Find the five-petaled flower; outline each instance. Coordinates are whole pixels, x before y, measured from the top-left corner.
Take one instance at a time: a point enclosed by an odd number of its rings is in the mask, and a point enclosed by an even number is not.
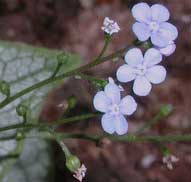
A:
[[[177,38],[178,34],[177,28],[173,25],[172,24],[167,22],[168,21],[170,16],[169,12],[167,8],[159,4],[152,5],[151,7],[146,3],[137,3],[132,9],[132,14],[134,18],[135,18],[137,22],[133,24],[133,31],[137,37],[140,41],[145,41],[151,38],[151,41],[153,45],[164,48],[165,47],[170,44],[168,43],[172,41],[173,41]]]
[[[120,30],[120,28],[116,21],[110,19],[107,17],[105,17],[103,24],[103,26],[101,28],[104,32],[110,35],[112,35],[114,33],[118,33]]]
[[[151,90],[152,86],[151,83],[156,84],[158,84],[164,81],[166,76],[166,71],[164,67],[160,65],[156,65],[162,61],[162,56],[158,50],[154,48],[151,48],[147,50],[144,56],[139,48],[133,48],[127,52],[125,56],[125,62],[128,64],[125,64],[119,67],[116,74],[119,81],[125,83],[135,80],[133,85],[133,89],[134,93],[140,96],[145,96],[149,94]]]
[[[95,109],[101,112],[106,113],[102,116],[101,123],[103,128],[106,133],[113,134],[115,131],[118,135],[122,135],[128,132],[128,123],[124,115],[130,115],[134,113],[137,107],[137,104],[133,97],[128,95],[121,99],[121,94],[122,88],[115,84],[112,78],[109,78],[109,83],[105,86],[104,91],[99,91],[94,97],[93,102]]]

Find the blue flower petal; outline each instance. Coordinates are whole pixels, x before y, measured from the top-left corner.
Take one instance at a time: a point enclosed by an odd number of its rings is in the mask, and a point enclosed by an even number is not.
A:
[[[137,77],[134,82],[133,86],[133,90],[136,95],[141,96],[146,96],[150,93],[152,86],[150,82],[143,76],[141,77],[142,76],[138,77]]]
[[[154,66],[150,68],[147,70],[146,77],[151,83],[156,84],[162,83],[165,79],[166,77],[166,70],[163,66],[157,65],[155,66]]]
[[[139,3],[135,5],[134,5],[132,9],[132,14],[135,19],[140,22],[144,22],[146,23],[151,20],[151,10],[148,4],[146,3]]]
[[[121,66],[120,66],[117,71],[116,76],[119,81],[125,83],[129,82],[135,79],[136,75],[133,68],[126,64],[125,64]]]
[[[141,49],[137,48],[133,48],[129,50],[125,55],[125,62],[132,67],[134,67],[142,63],[143,61],[143,55]]]
[[[93,106],[94,104],[95,109],[101,112],[107,112],[109,104],[110,106],[111,104],[111,99],[109,99],[105,93],[106,92],[100,91],[94,96],[93,102]]]
[[[168,20],[169,20],[170,14],[167,8],[162,5],[158,4],[154,4],[156,5],[152,5],[151,8],[151,14],[152,20],[159,22],[164,22]]]
[[[127,133],[128,129],[128,123],[124,116],[121,114],[122,115],[118,115],[112,119],[114,119],[114,121],[113,121],[115,126],[115,130],[118,135],[123,135]]]
[[[166,22],[162,23],[160,25],[160,30],[159,30],[163,37],[164,37],[168,40],[170,41],[168,42],[175,40],[178,36],[178,31],[176,27],[170,23]]]
[[[151,34],[149,27],[149,26],[144,23],[140,23],[136,22],[137,23],[134,23],[132,27],[133,31],[137,37],[140,41],[144,41],[148,40]]]
[[[120,88],[114,83],[108,83],[105,87],[104,91],[108,98],[109,97],[112,101],[112,103],[118,104],[119,103],[121,98],[120,93]]]
[[[169,56],[175,52],[176,48],[176,44],[172,41],[173,42],[169,43],[170,44],[165,47],[159,48],[161,47],[158,48],[161,54],[166,55],[164,56]]]
[[[110,134],[113,134],[115,132],[114,117],[112,115],[108,114],[105,114],[102,116],[101,123],[104,131]]]
[[[125,96],[121,101],[119,106],[120,110],[120,112],[124,115],[131,115],[135,112],[137,108],[137,104],[134,98],[133,97],[128,95],[129,96]]]
[[[157,64],[161,62],[162,60],[162,56],[159,50],[158,50],[154,48],[151,48],[147,50],[144,56],[144,64],[145,64],[149,67]]]
[[[157,33],[152,33],[151,36],[151,41],[153,45],[160,47],[164,47],[168,45],[169,44],[169,40],[161,33],[159,32],[155,32]]]

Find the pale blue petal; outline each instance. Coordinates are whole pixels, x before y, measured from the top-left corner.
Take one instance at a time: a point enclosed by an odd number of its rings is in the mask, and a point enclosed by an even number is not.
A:
[[[135,100],[132,96],[125,96],[121,101],[119,107],[120,108],[120,112],[124,115],[131,115],[135,112],[137,108],[137,104]]]
[[[120,66],[117,71],[116,76],[118,80],[119,81],[124,83],[129,82],[135,79],[136,75],[134,69],[128,65],[124,64],[125,65]]]
[[[163,66],[157,65],[155,66],[154,66],[148,69],[146,75],[147,78],[151,83],[156,84],[162,83],[165,79],[166,77],[166,70]]]
[[[121,99],[120,94],[120,88],[114,83],[108,83],[105,87],[104,91],[108,98],[109,97],[112,101],[112,103],[118,104],[120,101],[120,97]]]
[[[161,48],[158,48],[161,54],[166,55],[164,56],[169,56],[175,52],[176,48],[176,44],[173,42],[171,43],[165,47]]]
[[[160,47],[164,47],[168,45],[169,44],[169,40],[162,34],[164,33],[162,33],[158,31],[159,32],[156,32],[151,34],[151,41],[153,45]]]
[[[133,86],[133,90],[136,95],[141,96],[146,96],[150,93],[152,86],[150,82],[143,76],[141,77],[137,77],[134,82]]]
[[[151,30],[150,32],[149,26],[143,23],[135,22],[137,23],[134,23],[132,27],[133,31],[137,37],[140,41],[144,41],[148,40],[151,35]]]
[[[141,49],[137,48],[133,48],[129,50],[125,55],[125,62],[132,67],[135,67],[143,62],[143,55]]]
[[[115,130],[118,135],[123,135],[127,133],[128,129],[128,123],[124,116],[120,114],[121,115],[116,115],[118,116],[114,117],[114,120]]]
[[[114,117],[113,116],[108,114],[105,114],[102,116],[101,123],[104,131],[110,134],[113,134],[115,132]]]
[[[161,62],[162,60],[162,56],[159,50],[158,50],[154,48],[151,48],[147,50],[144,56],[144,64],[148,65],[146,66],[149,67],[155,65]]]
[[[109,105],[110,107],[111,103],[111,99],[109,99],[105,93],[106,92],[100,91],[94,96],[93,102],[93,106],[94,104],[95,109],[101,112],[107,112],[108,108]]]
[[[167,40],[171,41],[175,40],[178,36],[178,31],[176,27],[170,23],[166,22],[162,23],[160,25],[159,33],[160,32],[162,36],[166,38]]]
[[[146,23],[151,20],[151,10],[148,4],[146,3],[139,3],[135,5],[134,5],[132,9],[132,14],[135,19],[140,22],[144,22]]]
[[[162,5],[158,4],[154,4],[156,5],[152,5],[151,8],[151,14],[152,20],[160,22],[163,22],[169,20],[170,14],[167,8]]]

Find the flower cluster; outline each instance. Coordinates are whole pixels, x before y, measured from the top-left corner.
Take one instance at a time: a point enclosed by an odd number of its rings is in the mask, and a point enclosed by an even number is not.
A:
[[[166,22],[169,20],[170,14],[167,8],[159,4],[152,5],[150,8],[149,5],[145,3],[137,3],[132,9],[132,14],[134,18],[135,18],[137,22],[133,24],[133,31],[137,37],[140,41],[145,41],[149,39],[150,38],[153,45],[160,50],[161,50],[161,53],[165,55],[169,55],[173,53],[175,49],[175,46],[174,41],[177,37],[178,36],[178,32],[176,27],[170,23]]]
[[[166,69],[161,65],[157,65],[162,61],[163,55],[168,56],[172,54],[175,50],[176,46],[174,42],[178,35],[177,28],[173,25],[167,22],[169,20],[170,14],[167,8],[161,5],[157,4],[150,6],[145,3],[137,3],[132,9],[132,14],[136,21],[133,25],[133,31],[137,37],[139,41],[144,42],[149,41],[152,43],[152,47],[145,51],[144,56],[140,48],[133,48],[128,51],[125,55],[125,64],[119,67],[116,73],[116,77],[119,82],[125,83],[129,82],[134,81],[133,86],[133,92],[138,96],[147,96],[150,92],[152,88],[152,84],[157,84],[161,83],[165,80],[166,76]],[[94,97],[93,103],[96,110],[105,113],[102,117],[101,122],[104,131],[110,134],[116,133],[120,135],[127,133],[128,129],[128,123],[124,116],[133,114],[137,108],[137,104],[135,100],[132,96],[126,96],[121,99],[121,91],[123,91],[121,86],[116,85],[113,79],[109,78],[109,83],[105,86],[104,91],[99,91]],[[115,31],[116,34],[120,29],[117,23],[112,20],[106,17],[104,21],[104,25],[102,28],[106,34],[112,35]]]

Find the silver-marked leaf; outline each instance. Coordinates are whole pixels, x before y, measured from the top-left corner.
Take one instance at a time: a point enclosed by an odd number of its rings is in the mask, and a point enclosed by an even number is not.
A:
[[[52,50],[41,48],[37,48],[30,46],[22,44],[6,42],[0,42],[0,80],[4,80],[10,84],[11,97],[24,89],[29,87],[43,80],[48,78],[52,75],[56,68],[57,64],[57,55],[64,54],[62,51]],[[49,91],[60,82],[57,81],[32,91],[29,93],[17,99],[4,107],[2,107],[1,103],[6,97],[0,93],[0,128],[6,126],[23,122],[21,117],[16,113],[16,108],[20,102],[26,102],[31,112],[27,115],[28,122],[36,122],[41,110],[42,101]],[[20,152],[21,147],[22,143],[12,139],[4,141],[0,141],[0,159],[3,158],[3,160],[0,160],[0,177],[5,174],[5,173],[16,160],[16,158],[12,157],[8,158],[7,155],[14,155]],[[79,66],[82,61],[80,57],[76,55],[71,54],[67,54],[67,59],[62,66],[59,72],[60,73],[66,72]],[[14,130],[8,130],[0,133],[0,138],[5,137],[9,137],[15,134],[17,132]]]

